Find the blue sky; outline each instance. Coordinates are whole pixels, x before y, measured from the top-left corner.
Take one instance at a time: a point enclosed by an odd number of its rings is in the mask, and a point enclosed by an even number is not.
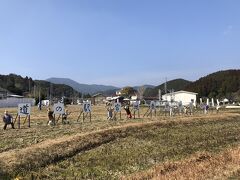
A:
[[[1,69],[0,74],[6,74],[13,73],[38,79],[46,79],[50,77],[61,77],[70,78],[81,83],[114,85],[119,86],[150,84],[157,85],[162,83],[165,79],[184,78],[190,80],[195,80],[207,74],[220,70],[240,68],[240,0],[234,0],[0,0],[0,55]]]

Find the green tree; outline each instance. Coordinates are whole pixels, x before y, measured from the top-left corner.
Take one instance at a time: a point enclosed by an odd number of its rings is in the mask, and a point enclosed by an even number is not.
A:
[[[83,97],[84,98],[91,98],[91,96],[88,92],[88,94],[84,94]]]
[[[128,86],[126,87],[125,87],[121,90],[121,94],[124,96],[128,97],[136,94],[137,91],[132,87]]]

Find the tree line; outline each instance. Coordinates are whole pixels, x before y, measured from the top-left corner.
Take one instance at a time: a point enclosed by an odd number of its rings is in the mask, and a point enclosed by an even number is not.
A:
[[[67,97],[81,97],[81,93],[80,93],[76,91],[71,87],[63,84],[53,84],[49,82],[41,80],[34,80],[30,77],[26,76],[27,77],[23,77],[19,75],[14,74],[10,74],[8,75],[0,75],[0,86],[10,92],[14,94],[21,95],[29,97],[36,98],[36,99],[40,96],[41,99],[50,98],[60,98],[64,96]]]
[[[191,82],[183,79],[177,79],[170,81],[167,82],[167,93],[171,90],[177,91],[182,90],[184,90],[198,93],[198,97],[218,98],[219,99],[227,98],[231,101],[240,101],[240,70],[227,70],[225,71],[220,71],[213,73],[201,78],[195,82]],[[165,92],[164,82],[163,84],[159,85],[154,88],[147,88],[144,92],[144,96],[147,97],[158,97],[158,90],[160,89],[163,95]]]
[[[224,98],[228,98],[229,100],[236,101],[240,101],[240,70],[228,70],[224,71],[219,71],[206,76],[201,78],[198,80],[186,86],[185,90],[196,92],[197,92],[199,97],[220,98],[218,99]]]

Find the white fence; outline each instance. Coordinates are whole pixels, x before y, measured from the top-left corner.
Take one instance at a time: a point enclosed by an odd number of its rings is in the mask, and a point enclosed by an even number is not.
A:
[[[16,107],[19,105],[17,104],[24,103],[30,103],[33,107],[35,104],[35,99],[31,98],[6,98],[8,99],[4,99],[0,100],[0,108],[7,107]]]

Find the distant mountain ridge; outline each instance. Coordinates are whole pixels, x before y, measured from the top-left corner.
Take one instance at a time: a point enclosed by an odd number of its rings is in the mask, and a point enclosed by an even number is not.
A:
[[[96,93],[101,92],[107,91],[115,89],[120,89],[120,88],[112,86],[102,85],[90,84],[92,85],[85,84],[81,84],[71,79],[67,78],[48,78],[50,79],[46,79],[46,81],[57,84],[64,84],[70,86],[77,91],[82,93],[85,94],[91,94],[91,95]]]
[[[119,91],[123,88],[119,88],[117,89],[113,89],[105,91],[99,92],[105,95],[106,96],[112,96],[116,95],[116,91]],[[133,89],[137,91],[139,91],[137,90],[141,87],[144,87],[145,89],[149,88],[153,88],[156,86],[150,85],[143,85],[141,86],[134,86]]]
[[[152,85],[149,85],[145,84],[147,85],[137,86],[132,87],[136,90],[137,90],[141,87],[143,87],[147,89],[148,88],[154,88],[156,86]]]
[[[49,98],[50,93],[52,97],[60,97],[64,96],[69,97],[81,97],[79,92],[92,95],[96,93],[100,92],[106,95],[115,95],[116,90],[122,89],[117,87],[112,86],[96,85],[91,85],[81,84],[67,78],[51,78],[46,81],[37,80],[33,80],[29,77],[22,77],[13,73],[8,75],[0,75],[0,87],[5,89],[13,94],[24,95],[31,94],[28,96],[34,97],[38,96],[39,91],[43,98]],[[168,92],[173,89],[174,91],[183,90],[190,91],[198,93],[199,97],[227,98],[233,101],[240,101],[240,69],[232,69],[230,70],[218,71],[203,77],[193,82],[183,79],[175,79],[167,82],[167,88]],[[164,82],[160,85],[155,87],[151,85],[143,85],[146,89],[144,95],[146,97],[158,97],[158,90],[161,89],[163,94],[165,93]],[[137,90],[143,86],[134,86],[133,88]]]

